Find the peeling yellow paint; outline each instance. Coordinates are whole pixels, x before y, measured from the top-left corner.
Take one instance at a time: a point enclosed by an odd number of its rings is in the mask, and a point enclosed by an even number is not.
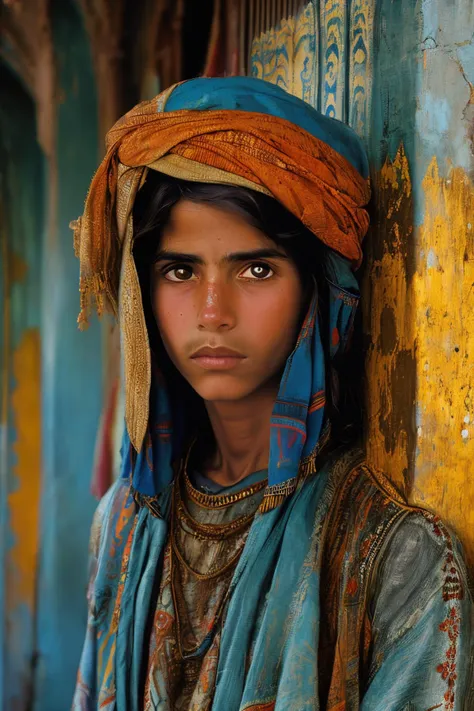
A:
[[[419,231],[417,248],[418,260],[414,283],[416,311],[418,386],[418,433],[413,500],[435,510],[456,529],[466,548],[470,560],[474,565],[474,479],[472,470],[474,461],[474,185],[462,168],[451,168],[446,178],[440,176],[437,161],[433,158],[423,182],[426,209],[424,223]]]
[[[410,423],[413,409],[415,365],[414,360],[414,305],[409,293],[411,256],[407,247],[412,241],[412,190],[408,162],[404,150],[401,146],[394,160],[387,159],[379,175],[374,181],[374,187],[378,212],[370,235],[367,255],[369,267],[363,286],[364,327],[370,342],[366,362],[366,370],[368,387],[366,402],[368,419],[367,426],[367,459],[375,469],[384,471],[401,490],[408,494],[410,486],[412,463],[411,451],[414,445],[414,433]]]
[[[8,504],[13,545],[9,552],[9,561],[10,574],[7,579],[7,606],[11,608],[21,603],[27,605],[32,613],[34,609],[39,533],[39,506],[41,475],[40,355],[40,337],[38,329],[31,328],[25,331],[18,347],[13,354],[13,376],[16,384],[11,396],[13,423],[16,435],[14,446],[16,461],[13,471],[15,490],[9,495]]]
[[[366,361],[368,426],[367,431],[367,459],[374,468],[385,472],[404,492],[411,503],[422,505],[438,513],[459,535],[465,547],[469,562],[474,565],[474,478],[471,471],[474,458],[474,185],[461,168],[451,168],[446,178],[441,176],[434,158],[422,183],[425,208],[424,225],[414,229],[411,181],[408,162],[402,147],[393,162],[387,160],[374,184],[378,212],[369,242],[368,269],[364,284],[364,327],[370,342]]]

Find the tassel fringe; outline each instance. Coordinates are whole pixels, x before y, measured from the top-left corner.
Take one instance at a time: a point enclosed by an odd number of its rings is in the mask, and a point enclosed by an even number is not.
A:
[[[276,508],[282,504],[288,496],[292,494],[296,490],[298,482],[298,478],[292,478],[283,484],[279,484],[267,487],[264,492],[263,498],[258,510],[262,513],[265,513]]]
[[[278,507],[282,504],[287,497],[281,494],[279,495],[264,495],[259,507],[259,513],[265,513]]]

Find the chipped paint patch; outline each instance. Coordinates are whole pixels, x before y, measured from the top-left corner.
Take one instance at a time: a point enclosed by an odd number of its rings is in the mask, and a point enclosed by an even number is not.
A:
[[[413,257],[410,250],[413,241],[412,228],[412,188],[408,161],[402,145],[393,161],[388,158],[374,182],[376,195],[377,213],[373,230],[369,239],[368,260],[370,267],[363,286],[364,327],[369,344],[366,362],[368,389],[366,403],[368,416],[367,439],[367,459],[372,466],[387,473],[394,483],[407,493],[411,487],[415,438],[413,417],[416,369],[414,345],[414,305],[409,293],[413,271]]]

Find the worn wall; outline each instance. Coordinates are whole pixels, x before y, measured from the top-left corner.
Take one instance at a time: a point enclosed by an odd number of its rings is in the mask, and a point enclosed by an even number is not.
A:
[[[372,235],[373,259],[370,272],[371,310],[368,317],[372,345],[367,370],[374,384],[370,400],[370,454],[375,465],[386,470],[394,463],[393,477],[405,488],[412,500],[439,512],[462,536],[470,562],[474,564],[474,484],[469,467],[474,453],[470,432],[474,350],[472,315],[474,307],[471,224],[473,216],[472,141],[474,50],[472,34],[474,7],[470,1],[420,2],[405,0],[399,3],[380,2],[375,30],[374,112],[371,139],[376,181],[381,194],[377,223],[385,239],[375,247],[379,234]]]
[[[417,267],[414,285],[417,308],[418,355],[417,360],[419,383],[417,402],[417,447],[415,463],[415,497],[438,510],[468,537],[470,560],[474,566],[474,481],[472,475],[474,456],[474,290],[474,159],[473,142],[474,120],[474,6],[472,2],[457,2],[451,11],[448,3],[433,6],[423,3],[424,24],[422,47],[422,101],[416,116],[417,131],[423,156],[422,169],[419,176],[422,180],[422,203],[417,217],[418,230]]]
[[[62,1],[53,3],[52,32],[55,50],[58,93],[56,120],[54,162],[57,184],[56,204],[44,238],[42,294],[43,390],[43,472],[41,512],[41,555],[38,580],[37,659],[35,679],[35,711],[63,711],[71,699],[85,627],[88,537],[91,519],[96,504],[90,492],[90,482],[94,445],[102,399],[102,343],[100,325],[95,321],[86,333],[79,332],[76,325],[78,291],[78,264],[74,254],[69,222],[81,213],[85,194],[97,163],[97,102],[90,49],[80,16],[72,3]]]
[[[96,504],[89,490],[94,444],[102,398],[102,341],[100,325],[95,323],[85,335],[78,332],[76,322],[78,306],[78,266],[73,249],[70,220],[78,216],[98,157],[98,111],[90,47],[77,7],[70,1],[49,2],[47,17],[37,1],[13,6],[1,45],[4,61],[18,73],[2,72],[0,112],[1,242],[1,269],[3,308],[0,334],[2,354],[2,412],[0,525],[1,535],[0,601],[2,610],[0,660],[0,707],[6,711],[62,711],[70,704],[85,627],[88,541],[91,518]],[[28,44],[29,31],[36,27],[37,45]]]
[[[78,269],[69,222],[80,215],[90,180],[104,151],[104,134],[120,115],[164,84],[178,81],[192,65],[197,75],[202,69],[211,16],[210,0],[203,0],[205,13],[188,13],[192,0],[6,0],[0,3],[0,57],[13,76],[10,87],[1,83],[0,124],[0,223],[1,227],[0,278],[4,307],[0,312],[0,349],[2,413],[0,423],[0,609],[5,612],[0,624],[0,709],[7,711],[62,711],[70,705],[85,629],[88,540],[92,514],[96,504],[90,492],[98,421],[118,360],[110,320],[93,320],[87,333],[78,332],[76,321],[79,306]],[[22,110],[9,98],[19,93],[23,98]],[[199,43],[193,41],[198,27]],[[30,325],[30,310],[36,320]]]
[[[1,623],[0,634],[0,708],[25,708],[31,699],[32,651],[35,639],[36,573],[38,554],[40,476],[41,396],[40,284],[41,242],[35,237],[41,233],[43,218],[43,156],[35,138],[35,109],[30,97],[14,75],[4,65],[0,65],[2,99],[0,107],[0,217],[2,320],[0,331],[1,375],[0,508],[0,539],[2,543],[2,570],[0,596]],[[8,700],[4,692],[3,679],[8,681]],[[24,174],[30,175],[30,180],[24,180]]]
[[[308,2],[257,32],[251,47],[249,70],[255,75],[278,83],[326,113],[349,122],[367,143],[373,188],[372,229],[365,243],[366,265],[362,273],[364,322],[367,345],[366,375],[367,379],[367,456],[373,467],[386,472],[410,499],[440,513],[462,537],[470,562],[474,565],[474,481],[469,472],[474,453],[473,369],[474,355],[473,192],[474,45],[473,41],[474,9],[471,0],[355,0],[348,4],[339,0]],[[259,2],[265,20],[265,2]]]

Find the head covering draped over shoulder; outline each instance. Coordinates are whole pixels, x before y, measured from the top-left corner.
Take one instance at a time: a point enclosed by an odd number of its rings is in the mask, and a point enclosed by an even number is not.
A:
[[[149,404],[152,381],[150,352],[138,277],[133,257],[133,235],[132,212],[134,200],[150,169],[179,178],[203,182],[241,185],[274,197],[301,221],[328,249],[328,276],[341,287],[349,290],[344,298],[339,295],[334,301],[353,309],[355,281],[349,271],[361,262],[361,241],[368,228],[369,218],[364,208],[369,198],[367,159],[361,141],[349,127],[320,113],[304,102],[272,84],[255,78],[229,77],[220,79],[198,78],[173,86],[152,100],[139,104],[116,123],[107,135],[107,152],[93,179],[86,201],[84,215],[74,224],[76,252],[80,259],[81,325],[86,323],[92,294],[96,299],[98,312],[106,307],[119,315],[125,372],[126,422],[129,439],[140,458],[147,459],[146,448],[151,446],[149,428],[150,408],[157,407],[162,442],[170,436],[165,422],[166,404]],[[308,387],[318,381],[320,389],[309,394],[308,413],[316,411],[315,401],[323,401],[324,366],[315,379],[310,374],[313,363],[308,365]],[[155,478],[154,484],[135,481],[136,488],[149,497],[161,489]],[[305,328],[313,334],[315,326],[316,303],[312,303]],[[348,325],[352,318],[334,309],[334,318]],[[300,424],[300,431],[302,449],[307,436]],[[277,477],[278,486],[285,481],[282,471]],[[317,428],[317,441],[321,428],[322,419]]]

